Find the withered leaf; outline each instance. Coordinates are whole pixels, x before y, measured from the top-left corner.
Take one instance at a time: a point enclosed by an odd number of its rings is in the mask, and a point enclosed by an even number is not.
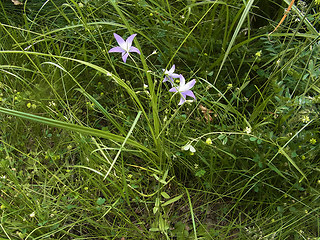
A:
[[[13,4],[16,5],[23,5],[23,3],[17,0],[12,0]]]
[[[212,121],[213,119],[210,114],[211,113],[213,113],[213,111],[209,109],[207,109],[207,108],[200,104],[199,107],[204,116],[204,117],[207,121],[208,122]]]

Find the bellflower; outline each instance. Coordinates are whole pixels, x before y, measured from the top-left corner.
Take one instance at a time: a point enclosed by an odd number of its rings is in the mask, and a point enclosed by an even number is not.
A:
[[[196,98],[194,94],[190,89],[195,85],[196,81],[195,79],[192,80],[186,84],[185,83],[185,79],[180,73],[180,83],[179,87],[173,87],[168,91],[171,92],[179,92],[182,96],[178,105],[182,105],[186,100],[186,97],[189,96],[195,99],[196,101]]]
[[[181,76],[178,74],[174,73],[175,69],[175,65],[173,65],[169,71],[164,69],[162,69],[164,72],[165,77],[164,78],[163,82],[169,81],[173,87],[174,83],[173,77],[174,78],[178,78]]]
[[[120,36],[118,34],[114,33],[114,36],[119,46],[111,48],[109,51],[109,53],[114,52],[118,52],[122,53],[122,58],[125,63],[130,53],[131,52],[135,52],[139,54],[140,54],[140,52],[138,48],[132,46],[132,44],[134,37],[138,34],[134,34],[128,37],[126,41]]]

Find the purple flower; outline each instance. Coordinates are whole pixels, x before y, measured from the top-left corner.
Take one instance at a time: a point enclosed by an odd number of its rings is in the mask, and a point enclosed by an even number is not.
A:
[[[171,69],[169,71],[164,69],[162,69],[164,72],[165,77],[164,78],[163,82],[169,81],[173,87],[174,84],[174,82],[173,78],[180,78],[180,75],[175,73],[174,74],[175,66],[174,64]]]
[[[180,83],[179,87],[174,87],[169,90],[169,92],[179,92],[182,96],[178,105],[182,105],[186,100],[186,97],[189,96],[195,99],[196,101],[196,98],[194,94],[190,89],[195,85],[196,81],[195,79],[192,80],[186,84],[185,83],[185,79],[180,73]]]
[[[114,33],[114,36],[119,46],[111,48],[108,53],[113,52],[118,52],[122,53],[122,58],[125,63],[130,53],[131,52],[135,52],[139,54],[140,54],[140,52],[138,48],[132,46],[132,44],[134,37],[138,34],[134,34],[128,37],[126,41],[120,36],[118,34]]]

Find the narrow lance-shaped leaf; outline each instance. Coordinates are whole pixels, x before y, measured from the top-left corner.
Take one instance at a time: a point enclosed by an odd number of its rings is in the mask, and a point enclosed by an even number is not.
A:
[[[92,128],[83,126],[58,120],[48,118],[18,111],[4,108],[0,106],[0,113],[3,113],[14,116],[33,121],[48,125],[50,126],[59,128],[73,131],[84,134],[89,135],[100,137],[112,140],[118,142],[122,143],[125,139],[125,137],[121,136],[97,129]],[[144,146],[137,142],[131,139],[128,139],[127,142],[130,145],[152,154],[153,157],[158,158],[153,152]]]

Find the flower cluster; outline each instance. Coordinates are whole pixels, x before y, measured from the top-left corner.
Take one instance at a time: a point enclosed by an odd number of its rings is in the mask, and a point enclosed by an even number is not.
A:
[[[163,69],[165,77],[164,78],[163,82],[165,82],[167,81],[171,83],[172,87],[169,91],[170,92],[179,92],[181,95],[180,101],[178,105],[182,105],[186,100],[186,97],[189,96],[195,99],[196,101],[196,98],[194,94],[190,89],[195,85],[196,80],[194,79],[189,82],[186,85],[184,76],[183,75],[174,73],[175,69],[175,65],[173,65],[170,70],[167,70]],[[175,78],[179,78],[180,80],[180,85],[176,87],[173,79]]]
[[[175,69],[175,65],[173,65],[170,70],[167,70],[163,69],[165,78],[164,76],[163,82],[170,82],[170,83],[172,87],[169,91],[170,92],[175,92],[173,93],[179,92],[181,96],[180,101],[178,105],[182,105],[186,100],[186,97],[189,96],[195,99],[196,101],[196,98],[194,94],[190,89],[195,85],[196,81],[195,79],[192,80],[187,83],[185,83],[185,78],[180,74],[174,73]],[[137,34],[133,34],[126,39],[128,40],[125,40],[120,36],[114,32],[114,36],[119,46],[111,48],[108,53],[118,52],[122,54],[122,59],[125,64],[129,55],[130,57],[130,52],[134,52],[140,54],[141,54],[138,48],[132,46],[132,43],[134,39]],[[178,86],[175,85],[174,80],[176,78],[180,79],[180,85]]]

